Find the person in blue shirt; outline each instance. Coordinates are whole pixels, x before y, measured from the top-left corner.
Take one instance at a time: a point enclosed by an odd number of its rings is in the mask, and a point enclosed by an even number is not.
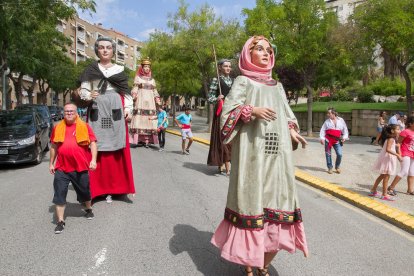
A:
[[[388,125],[394,124],[398,124],[398,120],[400,120],[400,119],[403,115],[403,113],[401,112],[396,112],[394,116],[393,114],[392,118],[391,116],[388,122]]]
[[[159,150],[160,152],[164,150],[165,142],[165,133],[166,129],[168,126],[168,117],[166,112],[162,107],[160,104],[158,107],[158,112],[157,116],[158,120],[157,126],[159,145]]]
[[[191,129],[191,125],[192,117],[190,113],[190,108],[185,108],[185,113],[183,113],[179,115],[175,118],[175,121],[180,128],[181,128],[182,140],[182,154],[185,154],[189,155],[190,153],[189,149],[193,141],[193,135]],[[186,139],[190,140],[189,141],[187,147],[186,146]]]

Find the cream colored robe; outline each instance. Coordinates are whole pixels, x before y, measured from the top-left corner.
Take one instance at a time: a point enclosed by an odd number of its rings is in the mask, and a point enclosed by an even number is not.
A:
[[[232,167],[226,207],[226,219],[238,226],[244,228],[262,228],[263,220],[286,223],[292,223],[301,220],[295,181],[291,138],[288,123],[293,123],[298,128],[296,119],[288,104],[282,84],[278,83],[274,86],[270,86],[255,81],[244,76],[239,76],[235,81],[230,92],[225,101],[221,119],[221,127],[224,138],[224,143],[232,143]],[[252,117],[251,122],[245,123],[240,119],[240,113],[245,105],[252,105],[256,107],[265,107],[272,108],[276,113],[277,119],[270,122]],[[256,216],[258,220],[246,221],[246,216]]]

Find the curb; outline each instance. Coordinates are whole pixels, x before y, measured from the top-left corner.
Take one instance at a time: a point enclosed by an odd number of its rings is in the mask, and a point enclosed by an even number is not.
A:
[[[380,218],[414,235],[414,216],[411,215],[398,209],[377,201],[369,197],[358,194],[340,186],[331,183],[300,170],[296,168],[295,173],[296,179],[313,187],[328,193],[351,204],[352,205],[364,210],[371,214]],[[193,140],[206,145],[211,145],[209,140],[193,137]],[[166,130],[166,132],[174,135],[181,136],[180,132],[172,130]]]

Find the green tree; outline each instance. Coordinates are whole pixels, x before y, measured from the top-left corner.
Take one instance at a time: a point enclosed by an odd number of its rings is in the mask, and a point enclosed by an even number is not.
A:
[[[175,100],[177,96],[184,96],[187,100],[192,96],[197,96],[201,86],[201,79],[200,74],[196,71],[190,69],[195,67],[194,66],[193,62],[189,61],[187,55],[182,53],[183,51],[179,46],[179,44],[175,41],[177,38],[169,34],[162,32],[155,32],[150,35],[150,38],[146,45],[142,51],[143,56],[151,57],[152,63],[152,71],[157,84],[158,90],[161,96],[165,98],[171,95],[173,115],[175,116]]]
[[[327,53],[330,49],[327,47],[330,30],[337,24],[337,19],[333,12],[326,10],[324,0],[285,0],[280,2],[273,0],[257,0],[255,9],[244,9],[243,13],[248,16],[245,22],[247,32],[251,35],[256,34],[262,34],[270,38],[273,43],[277,45],[279,53],[277,57],[278,63],[294,69],[302,75],[303,82],[307,91],[308,105],[308,112],[307,129],[308,135],[312,136],[312,112],[313,92],[314,88],[317,84],[317,74],[318,70],[323,63],[321,61],[328,56]]]
[[[409,114],[413,110],[411,90],[411,78],[408,71],[410,66],[414,61],[414,0],[368,0],[356,8],[353,18],[358,26],[363,32],[366,43],[373,49],[378,45],[388,54],[390,59],[397,65],[404,78],[406,86],[406,91],[407,107]]]
[[[329,32],[326,47],[330,50],[326,52],[326,56],[322,59],[316,75],[316,87],[329,87],[332,93],[339,88],[343,88],[352,84],[357,80],[365,79],[365,77],[370,67],[374,65],[374,60],[373,49],[365,44],[363,41],[361,31],[352,21],[342,24],[336,24]]]
[[[24,74],[40,73],[46,71],[42,69],[44,61],[44,49],[51,49],[51,52],[60,47],[60,54],[59,58],[62,58],[64,46],[67,42],[63,35],[55,29],[59,19],[67,19],[76,14],[76,9],[95,11],[95,2],[91,0],[70,0],[66,1],[46,0],[4,0],[0,5],[0,44],[0,74],[5,68],[10,67],[12,71],[18,74],[18,79],[12,79],[16,86],[17,97],[20,98],[21,94],[21,80]]]
[[[198,74],[194,77],[200,77],[204,95],[207,98],[209,88],[208,85],[212,76],[215,76],[214,61],[212,46],[215,45],[217,56],[229,58],[234,57],[236,53],[240,51],[245,35],[236,20],[224,21],[222,18],[215,15],[213,8],[206,4],[202,6],[197,10],[189,13],[188,4],[181,0],[180,5],[177,12],[171,16],[168,25],[172,29],[174,46],[178,51],[181,61],[187,61],[188,69],[196,67]],[[212,116],[212,106],[210,106],[210,113]],[[209,116],[209,122],[211,122],[211,116]]]

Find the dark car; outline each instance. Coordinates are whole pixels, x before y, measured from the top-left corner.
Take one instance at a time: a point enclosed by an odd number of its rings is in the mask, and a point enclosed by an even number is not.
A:
[[[16,110],[12,111],[6,111],[0,112],[0,164],[36,163],[37,164],[41,163],[45,151],[49,150],[49,128],[47,122],[45,122],[37,112],[30,110]]]
[[[60,114],[61,119],[65,118],[64,117],[64,108],[60,106],[56,107],[58,108],[58,111]]]
[[[63,119],[63,115],[60,110],[58,106],[48,106],[49,111],[52,118],[52,120],[57,121]]]
[[[48,124],[49,132],[49,137],[53,128],[53,120],[51,116],[48,108],[46,105],[30,104],[23,104],[25,105],[20,105],[15,108],[17,110],[33,110],[38,112],[39,113],[40,113],[42,119]]]

